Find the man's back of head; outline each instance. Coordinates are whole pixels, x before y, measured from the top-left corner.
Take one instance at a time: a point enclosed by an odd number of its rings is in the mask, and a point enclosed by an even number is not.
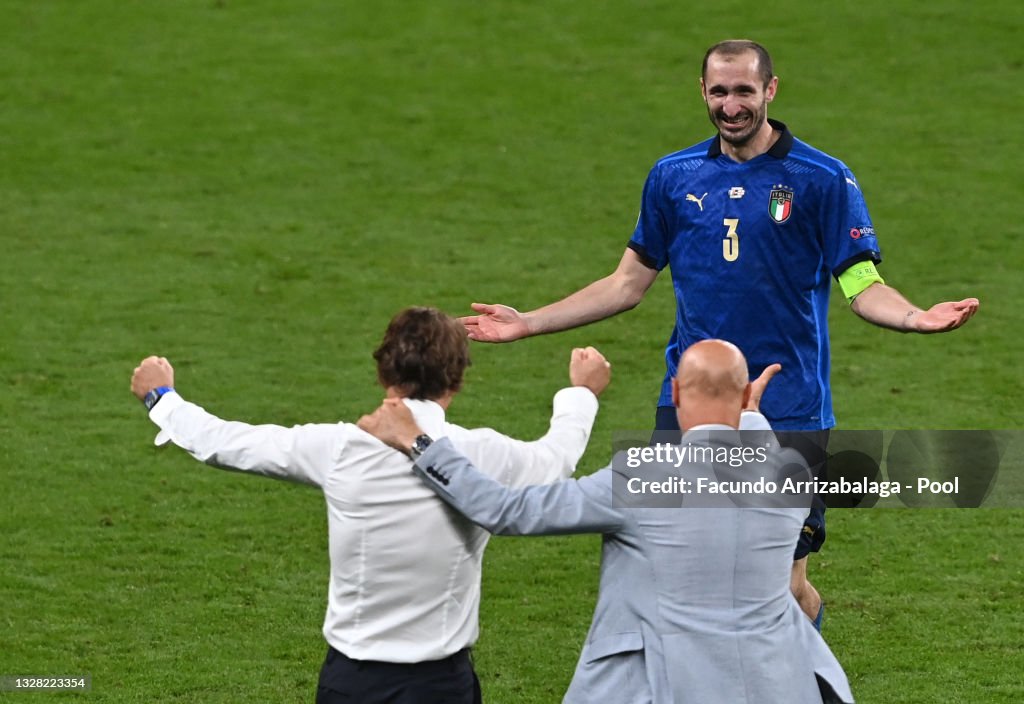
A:
[[[415,399],[436,400],[445,398],[460,390],[464,372],[470,363],[468,341],[463,325],[450,316],[434,308],[422,307],[409,307],[392,317],[381,343],[373,354],[377,364],[378,381],[393,395]]]
[[[741,351],[733,344],[722,340],[704,340],[691,345],[682,355],[673,384],[673,397],[679,418],[680,427],[685,431],[697,425],[718,424],[738,427],[740,415],[749,395],[750,387],[746,360]]]

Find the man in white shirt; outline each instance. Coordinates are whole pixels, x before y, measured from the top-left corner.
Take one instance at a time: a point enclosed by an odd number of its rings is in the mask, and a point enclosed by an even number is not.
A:
[[[812,473],[797,450],[780,447],[758,407],[766,384],[781,367],[773,363],[752,383],[741,350],[722,340],[702,340],[685,350],[672,383],[672,398],[683,437],[668,459],[647,459],[631,471],[626,452],[592,475],[549,485],[512,489],[499,485],[442,439],[432,444],[405,408],[387,399],[379,410],[359,420],[359,426],[414,458],[418,476],[456,509],[492,533],[510,535],[602,534],[601,576],[592,623],[563,704],[840,704],[854,701],[844,670],[790,592],[791,556],[811,504],[812,492],[787,493],[778,489],[700,489],[701,485],[741,484],[781,486],[787,477],[809,485]],[[430,446],[416,455],[413,443]]]
[[[482,553],[490,535],[447,507],[410,472],[408,460],[351,423],[301,425],[290,428],[225,421],[188,402],[174,390],[174,370],[164,357],[147,357],[134,371],[130,389],[148,408],[151,420],[161,428],[156,444],[173,443],[211,465],[309,484],[322,488],[327,503],[331,576],[323,634],[330,647],[320,675],[317,704],[340,702],[415,704],[479,703],[480,690],[468,653],[477,638]],[[453,445],[502,484],[515,488],[569,478],[585,449],[598,406],[596,397],[610,381],[610,364],[593,348],[573,350],[569,370],[572,387],[556,392],[548,433],[534,442],[519,441],[487,428],[468,429],[446,422],[445,410],[460,388],[469,357],[465,329],[454,319],[431,308],[409,308],[394,316],[375,355],[379,380],[389,398],[403,398],[418,423],[432,437],[448,436]]]

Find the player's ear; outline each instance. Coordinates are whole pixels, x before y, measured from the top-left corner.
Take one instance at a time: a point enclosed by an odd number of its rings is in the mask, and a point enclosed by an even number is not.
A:
[[[773,76],[768,83],[765,89],[766,102],[771,102],[774,98],[777,92],[778,82],[778,76]]]
[[[671,392],[673,407],[678,408],[679,406],[679,390],[678,381],[676,377],[672,377],[671,382]]]
[[[703,76],[699,79],[699,83],[702,100],[706,103],[707,99],[705,88],[705,84]]]

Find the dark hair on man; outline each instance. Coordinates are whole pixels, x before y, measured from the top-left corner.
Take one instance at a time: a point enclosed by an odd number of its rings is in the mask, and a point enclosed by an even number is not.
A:
[[[706,78],[709,58],[714,54],[729,56],[737,56],[752,51],[758,56],[758,66],[765,88],[774,76],[771,57],[763,46],[751,40],[733,40],[721,41],[709,48],[705,54],[702,65],[702,78]]]
[[[401,311],[391,320],[381,343],[372,355],[377,363],[378,379],[385,388],[395,386],[408,398],[433,400],[460,389],[464,371],[470,364],[467,333],[461,323],[437,309],[424,307],[411,307]]]

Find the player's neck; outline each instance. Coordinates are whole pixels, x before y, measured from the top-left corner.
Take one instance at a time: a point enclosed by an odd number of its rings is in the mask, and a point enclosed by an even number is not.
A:
[[[750,160],[767,152],[781,136],[781,132],[776,132],[766,120],[754,136],[742,145],[734,145],[719,137],[722,153],[735,161],[742,163]]]

